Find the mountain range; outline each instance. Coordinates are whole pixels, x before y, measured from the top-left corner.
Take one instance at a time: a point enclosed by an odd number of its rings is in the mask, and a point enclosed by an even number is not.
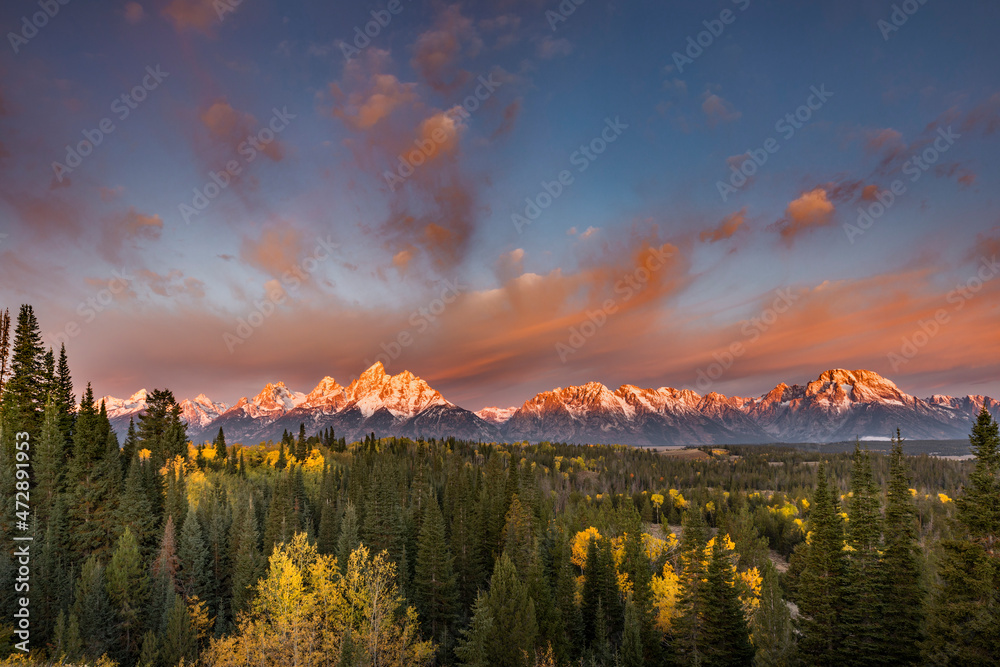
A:
[[[290,390],[283,382],[269,383],[253,398],[242,397],[233,407],[213,401],[203,394],[179,403],[192,442],[212,439],[221,427],[228,442],[254,443],[279,439],[284,429],[296,434],[301,423],[309,434],[330,427],[350,441],[373,431],[377,436],[444,437],[490,441],[542,441],[642,445],[683,445],[796,442],[833,442],[865,438],[886,438],[899,427],[907,439],[964,439],[968,434],[973,420],[984,404],[995,417],[1000,417],[1000,401],[984,396],[955,397],[936,395],[923,399],[903,393],[893,382],[870,370],[828,370],[807,385],[780,384],[759,398],[729,397],[713,392],[703,396],[691,390],[670,388],[646,389],[626,384],[613,391],[599,382],[541,392],[518,407],[501,408],[491,407],[474,412],[458,407],[408,370],[390,376],[379,361],[345,387],[327,376],[308,394]],[[148,393],[143,389],[126,399],[103,397],[109,417],[120,436],[126,432],[129,421],[144,411]]]

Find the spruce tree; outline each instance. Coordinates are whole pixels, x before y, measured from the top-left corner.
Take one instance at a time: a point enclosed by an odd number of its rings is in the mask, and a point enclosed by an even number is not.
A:
[[[975,467],[956,502],[958,512],[951,538],[942,540],[943,555],[938,565],[938,581],[930,611],[927,640],[923,648],[926,662],[940,665],[975,665],[1000,664],[1000,560],[997,556],[1000,536],[1000,518],[997,511],[997,496],[1000,491],[1000,430],[984,405],[973,426],[970,438],[971,449],[975,457]]]
[[[426,515],[421,529],[417,547],[416,566],[413,585],[414,593],[414,601],[425,629],[431,637],[439,638],[444,634],[455,615],[456,587],[451,553],[446,540],[444,521],[435,498],[431,497],[426,504]]]
[[[770,562],[764,566],[762,580],[760,605],[754,616],[752,624],[752,636],[754,645],[757,651],[754,661],[755,667],[790,667],[793,663],[793,656],[795,645],[790,612],[782,594],[777,571]]]
[[[674,652],[687,664],[700,664],[705,660],[704,653],[703,623],[705,611],[705,593],[703,589],[706,570],[704,560],[704,553],[707,541],[703,515],[697,504],[693,502],[683,515],[682,531],[680,547],[680,592],[677,603],[677,617],[671,627],[674,643]]]
[[[186,664],[194,661],[197,653],[197,637],[195,629],[192,627],[190,613],[183,599],[179,594],[174,594],[168,613],[165,631],[161,641],[160,655],[163,665],[177,665],[183,658]]]
[[[622,667],[642,667],[647,664],[644,655],[643,643],[641,634],[642,630],[642,622],[635,606],[631,598],[626,601],[624,620],[624,631],[620,653],[620,663]]]
[[[45,351],[42,346],[39,326],[32,307],[28,305],[22,305],[19,312],[12,345],[9,379],[5,381],[3,395],[3,409],[9,411],[16,408],[20,421],[17,426],[19,430],[27,431],[33,436],[37,438],[50,384],[45,377]]]
[[[861,451],[860,444],[856,442],[851,477],[851,495],[848,512],[846,573],[843,622],[845,654],[850,656],[853,664],[862,665],[881,664],[886,660],[882,643],[887,637],[883,623],[886,619],[882,607],[886,597],[885,580],[881,555],[881,512],[880,491],[875,484],[869,453]]]
[[[252,596],[252,589],[256,584],[263,572],[265,560],[258,547],[258,538],[257,523],[252,503],[249,498],[239,504],[232,527],[231,548],[232,575],[230,612],[233,619],[238,618],[239,614],[247,609]]]
[[[197,513],[190,508],[182,528],[177,553],[180,565],[180,571],[178,580],[185,600],[189,600],[196,596],[202,600],[207,600],[209,596],[211,574],[209,566],[209,554],[205,544],[203,533]]]
[[[735,570],[724,549],[720,535],[714,541],[704,586],[705,597],[704,622],[702,633],[703,646],[700,652],[704,657],[704,665],[714,667],[738,667],[752,663],[755,651],[750,641],[749,631],[735,585]]]
[[[359,530],[357,512],[354,504],[348,501],[341,524],[336,549],[336,553],[338,564],[342,571],[346,572],[348,560],[350,555],[360,544]]]
[[[92,555],[85,562],[76,584],[72,614],[79,625],[79,635],[83,643],[84,653],[93,660],[108,652],[114,638],[112,630],[115,626],[114,613],[106,589],[104,570],[96,555]]]
[[[106,572],[106,582],[107,592],[116,615],[115,626],[117,630],[116,653],[121,664],[131,663],[140,652],[144,623],[143,614],[148,603],[149,585],[147,571],[143,568],[137,539],[127,527],[119,540]]]
[[[76,416],[76,400],[73,390],[73,384],[64,343],[61,347],[56,372],[56,384],[55,399],[60,419],[60,428],[63,435],[66,455],[68,456],[71,450],[72,439]]]
[[[845,573],[843,523],[838,513],[839,505],[836,489],[828,484],[824,463],[818,466],[817,485],[809,515],[809,532],[797,591],[799,607],[801,611],[799,648],[804,660],[815,665],[839,665],[843,663],[841,651],[843,634],[844,577]]]
[[[0,315],[0,403],[2,403],[4,385],[7,379],[9,359],[10,343],[10,318],[9,309],[5,309]]]

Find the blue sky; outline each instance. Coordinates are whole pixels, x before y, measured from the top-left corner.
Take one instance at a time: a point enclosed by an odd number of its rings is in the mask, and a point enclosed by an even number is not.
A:
[[[390,3],[164,1],[68,3],[34,33],[22,23],[41,10],[34,2],[7,3],[0,12],[7,43],[0,65],[0,305],[34,304],[49,344],[65,342],[79,382],[92,381],[101,395],[169,385],[181,397],[203,392],[229,402],[273,379],[307,391],[325,374],[346,383],[380,355],[391,373],[410,369],[465,407],[517,404],[539,390],[587,381],[690,388],[735,343],[745,348],[705,389],[756,396],[780,381],[805,383],[830,367],[871,368],[913,393],[998,393],[997,284],[987,262],[1000,248],[996,161],[1000,108],[998,6],[972,1],[910,3],[906,21],[891,2],[585,2],[558,22],[559,2],[446,3],[401,0],[385,26],[348,62],[341,47]],[[739,191],[721,198],[718,184],[771,138],[778,148]],[[536,220],[518,230],[512,220],[566,169],[573,179]],[[182,210],[231,160],[241,172],[188,222]],[[750,341],[746,323],[767,314],[779,290],[793,290],[795,304]],[[898,180],[903,192],[863,234],[848,227]],[[815,88],[832,93],[789,138],[775,124],[808,102]],[[421,141],[434,150],[392,189],[384,176]],[[620,130],[582,172],[579,149],[599,138],[609,119]],[[88,132],[101,140],[72,172],[57,166]],[[622,280],[642,275],[654,251],[670,255],[626,298]],[[271,123],[277,109],[281,131],[248,155],[245,142]],[[145,80],[150,84],[124,119],[113,102]],[[675,57],[712,27],[717,33],[690,62]],[[465,115],[479,84],[481,76],[495,87]],[[913,157],[930,150],[932,159],[913,181]],[[933,142],[948,127],[956,138],[938,153]],[[941,310],[948,320],[922,339]],[[587,321],[601,323],[590,336],[578,333]],[[94,133],[108,117],[115,131]],[[954,296],[971,279],[976,290]]]

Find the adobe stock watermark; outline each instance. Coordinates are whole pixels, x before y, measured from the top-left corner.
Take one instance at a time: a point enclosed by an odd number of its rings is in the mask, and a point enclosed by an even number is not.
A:
[[[80,301],[75,311],[82,323],[76,319],[68,321],[59,332],[45,334],[45,338],[54,350],[61,345],[67,343],[81,333],[83,325],[92,323],[99,315],[110,307],[117,296],[125,292],[131,283],[135,280],[135,276],[128,274],[124,269],[112,271],[112,277],[105,286],[94,295]]]
[[[345,41],[341,40],[340,47],[347,61],[349,61],[358,55],[371,44],[372,39],[377,38],[383,29],[388,27],[394,16],[398,16],[403,11],[404,7],[401,0],[389,0],[384,9],[371,10],[372,20],[364,24],[364,28],[357,25],[354,29],[353,47]]]
[[[213,4],[213,8],[216,11],[219,22],[225,22],[226,14],[235,12],[239,6],[243,3],[243,0],[214,0]]]
[[[431,132],[429,138],[414,140],[414,149],[407,153],[398,155],[398,164],[395,172],[384,170],[383,177],[392,192],[402,185],[417,169],[435,156],[442,145],[450,139],[448,134],[442,127],[435,127]],[[467,120],[503,83],[493,80],[493,72],[485,77],[479,75],[478,84],[472,94],[466,97],[460,105],[456,105],[443,115],[453,122]]]
[[[853,245],[858,237],[867,232],[908,190],[907,183],[902,179],[895,179],[887,189],[875,192],[875,200],[866,206],[858,206],[858,216],[854,224],[844,222],[843,227],[849,241]],[[932,144],[919,153],[912,156],[902,165],[902,173],[908,176],[910,183],[916,183],[962,136],[949,128],[939,128],[936,137]]]
[[[83,139],[74,146],[67,143],[64,163],[53,161],[52,166],[56,179],[61,183],[66,175],[71,173],[83,163],[84,159],[93,153],[94,149],[102,143],[106,136],[118,129],[111,117],[105,117],[98,122],[96,128],[82,130]],[[115,98],[110,105],[110,110],[121,122],[125,121],[138,106],[147,99],[148,95],[154,90],[169,76],[169,72],[162,71],[159,64],[155,66],[146,66],[145,75],[141,81],[128,91]]]
[[[511,215],[512,223],[519,234],[523,233],[523,229],[539,218],[544,210],[548,209],[555,200],[559,198],[566,188],[574,183],[575,178],[570,170],[561,170],[553,181],[541,181],[541,189],[536,195],[525,198],[525,206],[523,214],[515,213]],[[605,119],[605,125],[599,134],[586,144],[582,144],[570,156],[569,161],[579,174],[585,172],[598,157],[605,152],[610,145],[616,141],[629,126],[621,121],[618,115],[613,120],[609,117]]]
[[[545,11],[545,17],[549,24],[552,31],[556,31],[560,23],[564,23],[586,0],[561,0],[555,10],[550,9]]]
[[[877,26],[883,37],[884,41],[888,41],[893,33],[899,31],[907,22],[928,0],[905,0],[901,3],[892,5],[892,10],[888,19],[879,19]]]
[[[732,342],[723,352],[713,352],[714,362],[702,369],[697,370],[695,386],[703,394],[734,365],[735,361],[745,354],[748,346],[755,343],[777,322],[781,315],[786,314],[801,297],[792,292],[791,288],[775,290],[775,297],[770,306],[764,309],[758,316],[744,322],[741,328],[743,339]]]
[[[717,181],[716,186],[723,202],[727,201],[729,196],[736,193],[747,184],[753,175],[768,162],[769,158],[780,150],[783,145],[774,137],[770,137],[762,143],[760,148],[746,150],[747,158],[738,165],[730,165],[731,172],[728,182]],[[812,120],[813,114],[821,109],[834,93],[825,89],[825,84],[810,87],[810,93],[804,103],[791,112],[785,114],[776,121],[774,128],[786,142],[791,140],[799,130]]]
[[[324,239],[320,239],[311,254],[284,272],[280,279],[280,284],[269,290],[263,299],[253,301],[253,310],[245,317],[237,318],[233,332],[226,331],[222,335],[222,340],[231,354],[235,352],[237,346],[246,342],[276,311],[278,306],[282,304],[305,284],[319,268],[320,264],[330,259],[334,250],[341,247],[328,236]]]
[[[943,326],[951,322],[952,314],[958,312],[984,288],[985,284],[994,279],[1000,272],[1000,265],[995,255],[990,259],[980,257],[980,265],[975,275],[957,286],[946,295],[946,303],[950,305],[950,309],[942,307],[935,311],[933,317],[918,321],[916,330],[910,335],[904,337],[898,351],[888,353],[887,358],[893,370],[897,371],[911,360],[939,334]]]
[[[19,53],[21,48],[37,35],[60,11],[61,7],[69,4],[70,0],[39,0],[36,5],[41,9],[30,16],[22,16],[20,30],[16,32],[8,32],[8,40],[15,55]]]
[[[611,316],[618,312],[620,305],[626,303],[643,290],[654,274],[666,266],[667,260],[673,256],[672,252],[664,251],[660,248],[650,247],[648,255],[642,265],[625,274],[614,286],[615,298],[606,298],[597,310],[586,310],[586,319],[578,325],[568,327],[569,334],[565,341],[560,341],[555,344],[555,349],[562,363],[566,363],[570,356],[582,348],[608,321]]]
[[[377,355],[374,360],[365,359],[365,367],[369,368],[376,362],[381,361],[384,367],[388,368],[392,362],[399,358],[404,350],[412,345],[416,341],[415,336],[422,334],[442,315],[450,304],[454,303],[463,292],[467,291],[468,286],[464,285],[456,277],[456,281],[444,280],[444,285],[438,297],[429,302],[426,306],[418,308],[411,313],[408,319],[410,327],[402,330],[393,338],[387,342],[383,341],[380,345],[382,352]]]
[[[685,66],[691,65],[706,52],[725,31],[727,25],[731,25],[735,22],[738,14],[728,8],[721,11],[718,18],[704,20],[701,24],[706,28],[695,35],[689,35],[686,41],[687,45],[684,52],[675,51],[672,55],[673,60],[678,73],[683,73]],[[741,12],[749,8],[752,0],[731,0],[732,4],[736,5]]]
[[[228,161],[224,169],[217,172],[209,171],[209,179],[203,186],[194,188],[191,203],[183,202],[178,205],[179,212],[186,224],[190,224],[193,216],[199,215],[229,186],[234,177],[242,173],[244,166],[251,164],[262,151],[280,135],[297,116],[288,112],[286,106],[279,111],[276,107],[272,109],[272,116],[267,125],[250,135],[238,145],[237,152],[243,160],[233,159]]]

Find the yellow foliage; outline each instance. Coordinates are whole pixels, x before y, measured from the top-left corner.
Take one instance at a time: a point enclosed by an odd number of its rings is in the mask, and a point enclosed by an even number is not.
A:
[[[939,492],[938,497],[941,503],[946,503],[951,502],[952,499],[945,494],[944,493],[940,493]]]
[[[598,530],[594,527],[590,527],[585,530],[578,532],[573,539],[571,547],[571,562],[583,570],[586,562],[587,551],[591,538],[600,540],[601,536]]]
[[[706,511],[709,512],[713,512],[717,509],[716,508],[714,501],[708,501],[706,505]]]
[[[910,488],[909,491],[911,494],[911,496],[916,496],[917,494],[917,493],[916,489]]]
[[[143,448],[138,451],[138,455],[140,460],[145,461],[149,460],[151,455],[151,451],[147,448]]]
[[[672,621],[675,616],[678,598],[680,594],[680,579],[669,562],[664,565],[662,576],[654,575],[651,581],[651,588],[657,612],[655,622],[657,629],[664,633],[669,631]]]
[[[660,557],[671,549],[671,545],[666,541],[646,533],[642,533],[642,540],[645,553],[650,562],[655,563]]]
[[[658,509],[664,502],[664,496],[660,494],[652,494],[650,499],[653,505]]]

